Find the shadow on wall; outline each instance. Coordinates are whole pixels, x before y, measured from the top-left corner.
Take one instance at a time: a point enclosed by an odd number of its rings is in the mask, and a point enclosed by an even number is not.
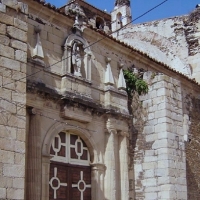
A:
[[[200,163],[200,155],[199,157],[200,151],[200,105],[200,101],[199,99],[195,99],[193,98],[191,102],[189,114],[191,123],[189,132],[190,138],[190,142],[189,140],[186,144],[186,175],[187,181],[188,199],[193,200],[199,200],[200,198],[200,167],[199,169]]]

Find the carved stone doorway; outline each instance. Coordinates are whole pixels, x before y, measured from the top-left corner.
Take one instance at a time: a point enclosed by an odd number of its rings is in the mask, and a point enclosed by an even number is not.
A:
[[[77,135],[75,135],[70,133],[60,132],[54,139],[52,143],[51,150],[51,154],[52,158],[50,162],[50,168],[49,191],[49,200],[91,200],[91,176],[90,157],[88,149],[86,145],[82,139]]]

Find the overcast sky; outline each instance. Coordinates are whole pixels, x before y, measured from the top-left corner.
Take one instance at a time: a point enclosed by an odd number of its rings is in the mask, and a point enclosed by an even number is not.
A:
[[[144,22],[149,21],[177,16],[181,15],[188,14],[194,10],[197,4],[200,4],[200,0],[168,0],[168,1],[156,9],[134,22],[135,23],[140,23]],[[132,16],[134,20],[136,18],[150,9],[164,1],[165,0],[132,0],[131,2],[132,12]],[[110,13],[113,9],[115,0],[87,0],[87,2],[100,9],[105,10],[105,9]],[[56,7],[60,7],[64,5],[69,1],[67,0],[46,0],[46,2],[48,2],[56,6]]]

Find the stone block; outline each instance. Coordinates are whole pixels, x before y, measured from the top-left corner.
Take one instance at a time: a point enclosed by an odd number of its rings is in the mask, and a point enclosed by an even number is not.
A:
[[[24,178],[14,178],[13,181],[13,188],[18,189],[24,189]]]
[[[158,177],[165,177],[169,176],[169,169],[163,168],[159,169],[161,168],[155,170],[155,176]]]
[[[25,166],[21,165],[15,165],[17,164],[12,165],[8,164],[5,164],[3,167],[3,175],[9,177],[24,178],[25,174]]]
[[[144,129],[144,134],[150,134],[154,133],[155,129],[154,131],[154,126],[145,126]]]
[[[3,35],[0,35],[0,44],[2,44],[8,46],[10,42],[10,40],[7,36]]]
[[[7,111],[11,113],[16,113],[16,105],[11,102],[10,102],[6,100],[0,100],[0,107]]]
[[[134,167],[135,172],[142,172],[143,171],[142,166],[141,164],[135,164]]]
[[[4,4],[0,3],[0,12],[2,12],[6,13],[6,6]]]
[[[20,70],[21,72],[26,74],[27,70],[27,65],[24,63],[20,63]]]
[[[167,139],[163,139],[161,140],[157,140],[153,143],[152,148],[153,149],[167,148],[168,146],[168,140]]]
[[[17,92],[12,92],[12,98],[13,102],[17,102],[21,104],[25,104],[26,102],[26,94],[21,94]]]
[[[54,51],[55,52],[61,55],[63,54],[63,51],[60,45],[54,44],[53,43],[54,47],[53,49]]]
[[[157,105],[152,105],[154,106],[145,107],[148,108],[148,112],[153,112],[157,111],[158,107]]]
[[[8,26],[7,28],[7,32],[9,36],[15,39],[19,40],[23,42],[27,42],[27,32],[21,30],[17,28],[12,26]]]
[[[25,116],[26,114],[26,106],[24,105],[17,105],[17,114],[20,116]]]
[[[155,113],[155,118],[169,117],[171,116],[171,112],[165,109],[157,111]]]
[[[6,199],[6,188],[0,188],[0,199]]]
[[[0,138],[12,139],[16,139],[17,136],[16,135],[17,130],[14,128],[9,127],[1,125],[0,126]],[[1,148],[2,150],[2,147]]]
[[[155,118],[155,113],[149,113],[148,116],[148,120],[151,120]]]
[[[7,191],[7,198],[10,199],[20,200],[24,199],[24,189],[20,189],[8,188]]]
[[[13,40],[12,38],[11,43],[11,47],[13,47],[13,48],[21,50],[25,52],[27,51],[27,44],[19,41],[17,40]]]
[[[145,187],[145,190],[144,188],[145,193],[153,192],[157,192],[160,191],[160,187],[158,186],[154,186],[156,187]]]
[[[52,27],[52,33],[57,36],[61,38],[65,37],[64,36],[64,35],[63,31],[59,29],[56,27]]]
[[[145,156],[153,156],[157,155],[157,151],[155,150],[145,150]]]
[[[12,115],[11,114],[10,119],[8,122],[8,126],[9,124],[12,128],[13,127],[25,128],[26,120],[23,118],[25,117]]]
[[[142,180],[144,186],[148,187],[152,187],[157,185],[157,179],[155,178],[147,178],[149,179]]]
[[[10,89],[11,90],[15,90],[15,84],[11,78],[3,77],[3,88]]]
[[[0,34],[4,34],[2,35],[6,34],[6,24],[4,24],[0,23]]]
[[[15,152],[21,153],[24,154],[25,152],[25,142],[17,141],[15,141]]]
[[[1,176],[0,177],[0,188],[5,188],[12,187],[12,183],[13,181],[12,177],[4,177],[3,175]],[[4,168],[3,167],[2,168],[3,164],[1,165],[0,163],[0,168],[1,166],[0,170]]]
[[[158,124],[167,123],[171,123],[174,121],[169,117],[161,117],[159,118],[158,119]]]
[[[49,42],[60,45],[63,45],[64,39],[63,37],[63,39],[55,35],[48,32],[48,36],[47,34],[48,40]]]
[[[158,139],[166,139],[175,140],[175,138],[176,134],[169,132],[165,131],[167,132],[157,133],[158,135]]]
[[[15,153],[15,158],[14,163],[18,165],[25,165],[25,154],[17,153]]]
[[[155,176],[155,169],[151,169],[149,170],[145,170],[144,172],[144,176],[145,180],[147,178],[154,178]]]
[[[1,150],[0,151],[0,162],[3,162],[5,164],[14,164],[14,152],[7,151]]]
[[[181,191],[183,192],[177,192],[177,199],[186,200],[188,199],[189,200],[188,197],[188,195],[186,191]],[[192,200],[192,199],[191,198],[191,200]]]
[[[151,135],[146,135],[146,142],[152,142],[158,139],[158,134],[149,134]]]
[[[145,200],[154,200],[158,199],[158,193],[156,192],[147,192],[149,193],[145,192]]]
[[[28,14],[28,5],[24,3],[20,2],[18,2],[19,8],[20,6],[20,11],[25,14]]]
[[[1,0],[2,3],[7,6],[11,8],[15,9],[19,8],[17,7],[18,5],[18,1],[16,0]]]
[[[16,50],[15,53],[15,59],[21,62],[22,62],[26,63],[27,61],[27,53],[23,51],[19,50]]]
[[[159,88],[157,91],[157,97],[164,96],[166,95],[166,89],[164,88]]]
[[[176,178],[175,177],[171,177],[167,176],[168,177],[158,177],[158,185],[162,185],[175,184],[176,182]]]
[[[160,191],[158,194],[158,199],[169,200],[173,199],[177,199],[176,194],[176,192],[174,191]]]
[[[152,169],[156,169],[157,167],[157,162],[150,162],[146,163],[142,163],[142,168],[145,170]]]
[[[166,96],[161,96],[159,97],[153,98],[153,105],[157,105],[159,103],[164,102],[168,102],[168,100]]]
[[[10,151],[14,152],[14,144],[15,140],[11,139],[3,138],[1,138],[0,143],[1,149],[6,151]]]
[[[158,123],[158,119],[151,119],[153,120],[148,120],[146,124],[149,126],[153,126],[157,124]]]
[[[0,13],[0,22],[8,25],[13,25],[14,23],[14,18],[8,15],[1,12]]]
[[[21,93],[25,93],[26,91],[26,83],[22,82],[23,81],[18,81],[16,85],[16,91]]]
[[[14,25],[15,27],[20,29],[24,31],[28,31],[28,27],[27,23],[17,18],[14,18]]]
[[[169,129],[171,129],[169,127],[170,125],[166,123],[161,123],[163,124],[159,124],[155,125],[155,133],[159,133],[163,132],[170,131]]]
[[[12,69],[19,71],[20,71],[20,62],[7,58],[3,57],[0,57],[0,66],[7,68]]]
[[[10,47],[2,45],[1,43],[0,46],[0,56],[3,56],[9,58],[14,59],[14,49]]]

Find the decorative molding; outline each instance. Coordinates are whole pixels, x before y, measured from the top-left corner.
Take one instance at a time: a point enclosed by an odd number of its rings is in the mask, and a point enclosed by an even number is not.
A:
[[[126,90],[126,84],[123,72],[124,63],[123,65],[122,62],[119,66],[120,70],[118,81],[118,89],[121,90]]]
[[[35,32],[37,36],[37,39],[35,48],[33,49],[33,53],[32,58],[35,59],[42,59],[42,60],[44,59],[44,55],[41,41],[40,36],[41,29],[38,25],[36,28],[35,26]]]
[[[89,110],[85,111],[77,108],[72,107],[68,107],[66,105],[61,113],[61,117],[68,119],[71,119],[85,123],[90,123],[92,120],[92,116],[91,112],[87,111]]]
[[[105,74],[105,79],[104,83],[107,85],[114,85],[114,80],[111,68],[110,61],[111,63],[111,58],[106,58],[107,66]]]

